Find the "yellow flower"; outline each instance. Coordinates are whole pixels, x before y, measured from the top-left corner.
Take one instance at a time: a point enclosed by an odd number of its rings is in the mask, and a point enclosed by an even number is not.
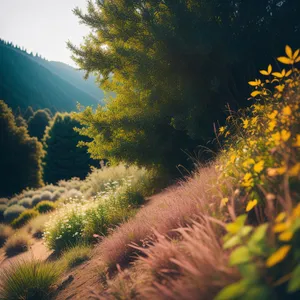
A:
[[[271,131],[273,131],[277,123],[276,120],[272,120],[269,122],[268,129]]]
[[[281,139],[285,142],[290,138],[291,134],[292,133],[286,130],[284,128],[281,132]]]
[[[223,126],[219,128],[219,132],[220,134],[224,133],[225,129],[225,127]]]
[[[255,164],[255,163],[254,159],[250,158],[250,159],[245,160],[242,165],[243,165],[243,167],[247,168],[249,165],[254,164]]]
[[[268,114],[268,118],[272,119],[271,120],[275,119],[278,113],[278,112],[279,111],[275,110],[270,114]]]
[[[281,136],[279,132],[275,132],[277,133],[271,135],[271,137],[275,143],[276,145],[280,144]]]
[[[271,267],[277,264],[283,260],[287,255],[291,248],[291,246],[290,245],[286,245],[279,248],[279,249],[268,258],[266,263],[267,267]]]
[[[249,212],[251,210],[257,205],[258,201],[255,199],[253,200],[248,202],[246,209],[246,212]]]
[[[268,168],[267,172],[268,176],[272,177],[284,174],[286,171],[286,167],[284,166],[277,168]]]
[[[285,86],[286,85],[282,84],[280,85],[279,85],[275,87],[279,92],[283,92]]]
[[[296,140],[294,144],[293,142],[293,146],[296,147],[300,147],[300,134],[297,134],[296,136]]]
[[[273,232],[278,233],[285,231],[289,228],[289,223],[285,222],[281,223],[279,223],[274,225],[273,228]]]
[[[229,199],[227,198],[223,198],[221,201],[221,206],[224,206],[228,203]]]
[[[259,72],[263,75],[267,76],[271,74],[272,70],[272,66],[270,65],[269,64],[267,72],[266,70],[262,70]]]
[[[230,131],[228,131],[225,133],[225,137],[229,136],[230,135]]]
[[[253,179],[251,173],[246,173],[243,179],[242,186],[247,187],[249,187],[253,185]]]
[[[254,127],[257,123],[258,119],[257,115],[256,117],[252,118],[251,123]]]
[[[282,111],[283,115],[290,116],[292,112],[291,108],[289,107],[291,106],[287,106],[285,107],[284,107]]]
[[[230,156],[230,162],[233,163],[235,162],[236,156],[235,154],[234,154]]]
[[[279,236],[280,237],[278,237],[280,241],[282,241],[286,242],[291,240],[293,236],[293,233],[290,231],[284,231],[286,232],[282,232]]]
[[[259,86],[261,84],[261,80],[255,79],[255,81],[249,81],[248,84],[252,86]]]
[[[263,170],[264,166],[264,162],[262,159],[261,161],[255,164],[253,168],[256,173],[259,173]]]
[[[243,119],[243,128],[246,129],[247,129],[249,124],[249,120],[245,119],[244,121]]]
[[[279,213],[275,220],[276,223],[282,222],[285,218],[286,217],[286,213],[284,212],[280,212],[282,213]]]

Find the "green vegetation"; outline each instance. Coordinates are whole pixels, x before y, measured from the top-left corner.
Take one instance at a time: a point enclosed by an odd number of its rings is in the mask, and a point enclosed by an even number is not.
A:
[[[0,247],[2,247],[5,243],[8,238],[14,233],[13,229],[9,226],[8,225],[0,224]]]
[[[38,216],[39,212],[33,209],[28,209],[24,211],[21,214],[11,222],[12,227],[15,228],[19,228],[23,226],[27,223],[32,219]]]
[[[4,214],[4,219],[6,222],[10,222],[12,221],[21,215],[25,210],[26,209],[22,206],[17,204],[10,206],[5,210],[3,216]]]
[[[50,201],[43,201],[39,202],[35,207],[35,210],[39,212],[40,213],[47,213],[53,211],[56,207],[55,203],[54,203]]]
[[[77,246],[70,248],[63,253],[62,255],[62,259],[66,264],[68,269],[69,268],[70,269],[79,265],[90,259],[91,255],[91,247],[86,245],[77,245]]]
[[[9,268],[4,269],[1,274],[0,299],[19,299],[34,300],[49,299],[50,297],[51,290],[58,279],[61,273],[61,271],[57,264],[50,263],[46,263],[35,260],[31,260],[33,261],[16,262]]]
[[[2,176],[0,184],[0,196],[8,196],[20,192],[27,187],[36,187],[40,186],[42,182],[41,167],[42,145],[34,138],[29,137],[26,127],[17,127],[14,117],[11,111],[3,101],[0,101],[0,119],[1,137],[0,158],[1,172],[6,176]]]
[[[48,112],[47,112],[44,110],[39,110],[34,113],[34,114],[28,121],[28,130],[29,134],[33,137],[37,137],[39,141],[40,140],[43,138],[45,130],[49,123],[51,119],[51,117]]]
[[[91,166],[99,166],[98,162],[90,158],[90,156],[84,148],[80,148],[76,145],[82,140],[86,141],[90,139],[80,137],[80,135],[73,129],[76,127],[81,127],[79,122],[77,121],[68,114],[61,114],[57,113],[47,129],[43,141],[46,152],[43,159],[44,171],[44,181],[48,183],[56,183],[60,180],[64,179],[67,180],[77,176],[83,180],[90,170]]]

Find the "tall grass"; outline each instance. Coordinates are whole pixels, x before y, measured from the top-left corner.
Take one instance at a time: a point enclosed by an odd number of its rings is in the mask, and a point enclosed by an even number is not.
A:
[[[17,261],[8,268],[4,268],[1,272],[0,279],[0,299],[11,300],[23,299],[26,300],[42,300],[50,299],[51,290],[61,274],[61,270],[57,264],[56,264],[34,260],[30,261]]]

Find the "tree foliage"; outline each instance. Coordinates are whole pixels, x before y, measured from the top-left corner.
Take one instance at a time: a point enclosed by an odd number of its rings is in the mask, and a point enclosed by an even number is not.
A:
[[[15,122],[12,112],[4,102],[0,100],[0,145],[1,143],[0,152],[1,180],[0,181],[0,196],[8,196],[20,192],[27,187],[32,187],[32,188],[40,186],[42,182],[41,157],[43,153],[42,146],[36,139],[29,136],[26,127],[18,127]]]
[[[31,136],[36,137],[40,140],[43,138],[45,130],[49,123],[51,119],[51,117],[47,111],[45,110],[39,110],[34,113],[34,114],[28,121],[28,130]]]
[[[222,112],[227,102],[232,109],[245,105],[249,89],[245,83],[245,78],[250,78],[257,67],[264,67],[267,59],[263,53],[274,55],[282,45],[288,43],[293,45],[299,41],[299,13],[300,4],[292,0],[281,1],[259,0],[208,1],[204,0],[132,0],[99,0],[94,2],[88,0],[88,11],[85,15],[79,8],[74,11],[76,15],[93,30],[86,38],[84,44],[79,47],[69,44],[76,62],[89,73],[96,72],[99,76],[103,88],[116,94],[108,103],[106,108],[99,107],[95,113],[88,109],[78,115],[80,122],[88,127],[82,129],[80,133],[92,137],[93,141],[88,144],[94,157],[106,157],[112,160],[134,162],[144,165],[159,164],[171,166],[182,161],[182,149],[188,149],[199,143],[203,144],[213,136],[213,122],[224,119]],[[289,22],[284,21],[288,15]]]
[[[43,141],[46,152],[43,159],[44,169],[44,181],[48,183],[55,183],[63,179],[69,179],[73,177],[85,178],[89,171],[91,166],[99,165],[99,163],[94,160],[92,160],[87,152],[86,148],[81,148],[77,146],[80,140],[88,140],[80,136],[79,133],[74,130],[75,127],[80,127],[79,122],[74,119],[68,114],[63,114],[57,113],[46,130]]]

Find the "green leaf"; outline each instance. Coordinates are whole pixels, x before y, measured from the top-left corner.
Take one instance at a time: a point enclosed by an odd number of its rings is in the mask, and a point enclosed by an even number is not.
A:
[[[246,290],[247,286],[247,284],[245,280],[242,280],[238,282],[230,285],[222,289],[215,298],[214,300],[231,300],[238,299],[242,296],[243,296]]]
[[[242,227],[239,233],[239,235],[243,237],[248,235],[253,229],[253,227],[251,226],[245,226],[243,227]]]
[[[241,242],[241,241],[240,237],[236,235],[237,236],[234,236],[225,242],[223,246],[224,249],[228,249],[240,244]]]
[[[271,291],[267,286],[261,285],[253,285],[249,287],[248,286],[247,290],[243,296],[243,300],[267,300],[272,299]]]
[[[265,238],[267,229],[268,229],[268,224],[266,223],[267,224],[260,225],[260,226],[256,228],[249,241],[250,242],[257,242],[255,243],[259,242]]]
[[[298,291],[300,288],[300,265],[298,265],[295,269],[292,274],[292,277],[289,282],[288,287],[288,292],[291,293]]]
[[[246,278],[251,281],[254,282],[258,280],[259,278],[259,273],[257,272],[256,265],[253,263],[244,263],[246,264],[242,264],[238,265],[238,269],[242,276],[242,277]]]
[[[245,263],[249,261],[251,257],[250,258],[250,253],[248,248],[244,246],[242,246],[236,249],[231,253],[229,262],[231,266]]]

